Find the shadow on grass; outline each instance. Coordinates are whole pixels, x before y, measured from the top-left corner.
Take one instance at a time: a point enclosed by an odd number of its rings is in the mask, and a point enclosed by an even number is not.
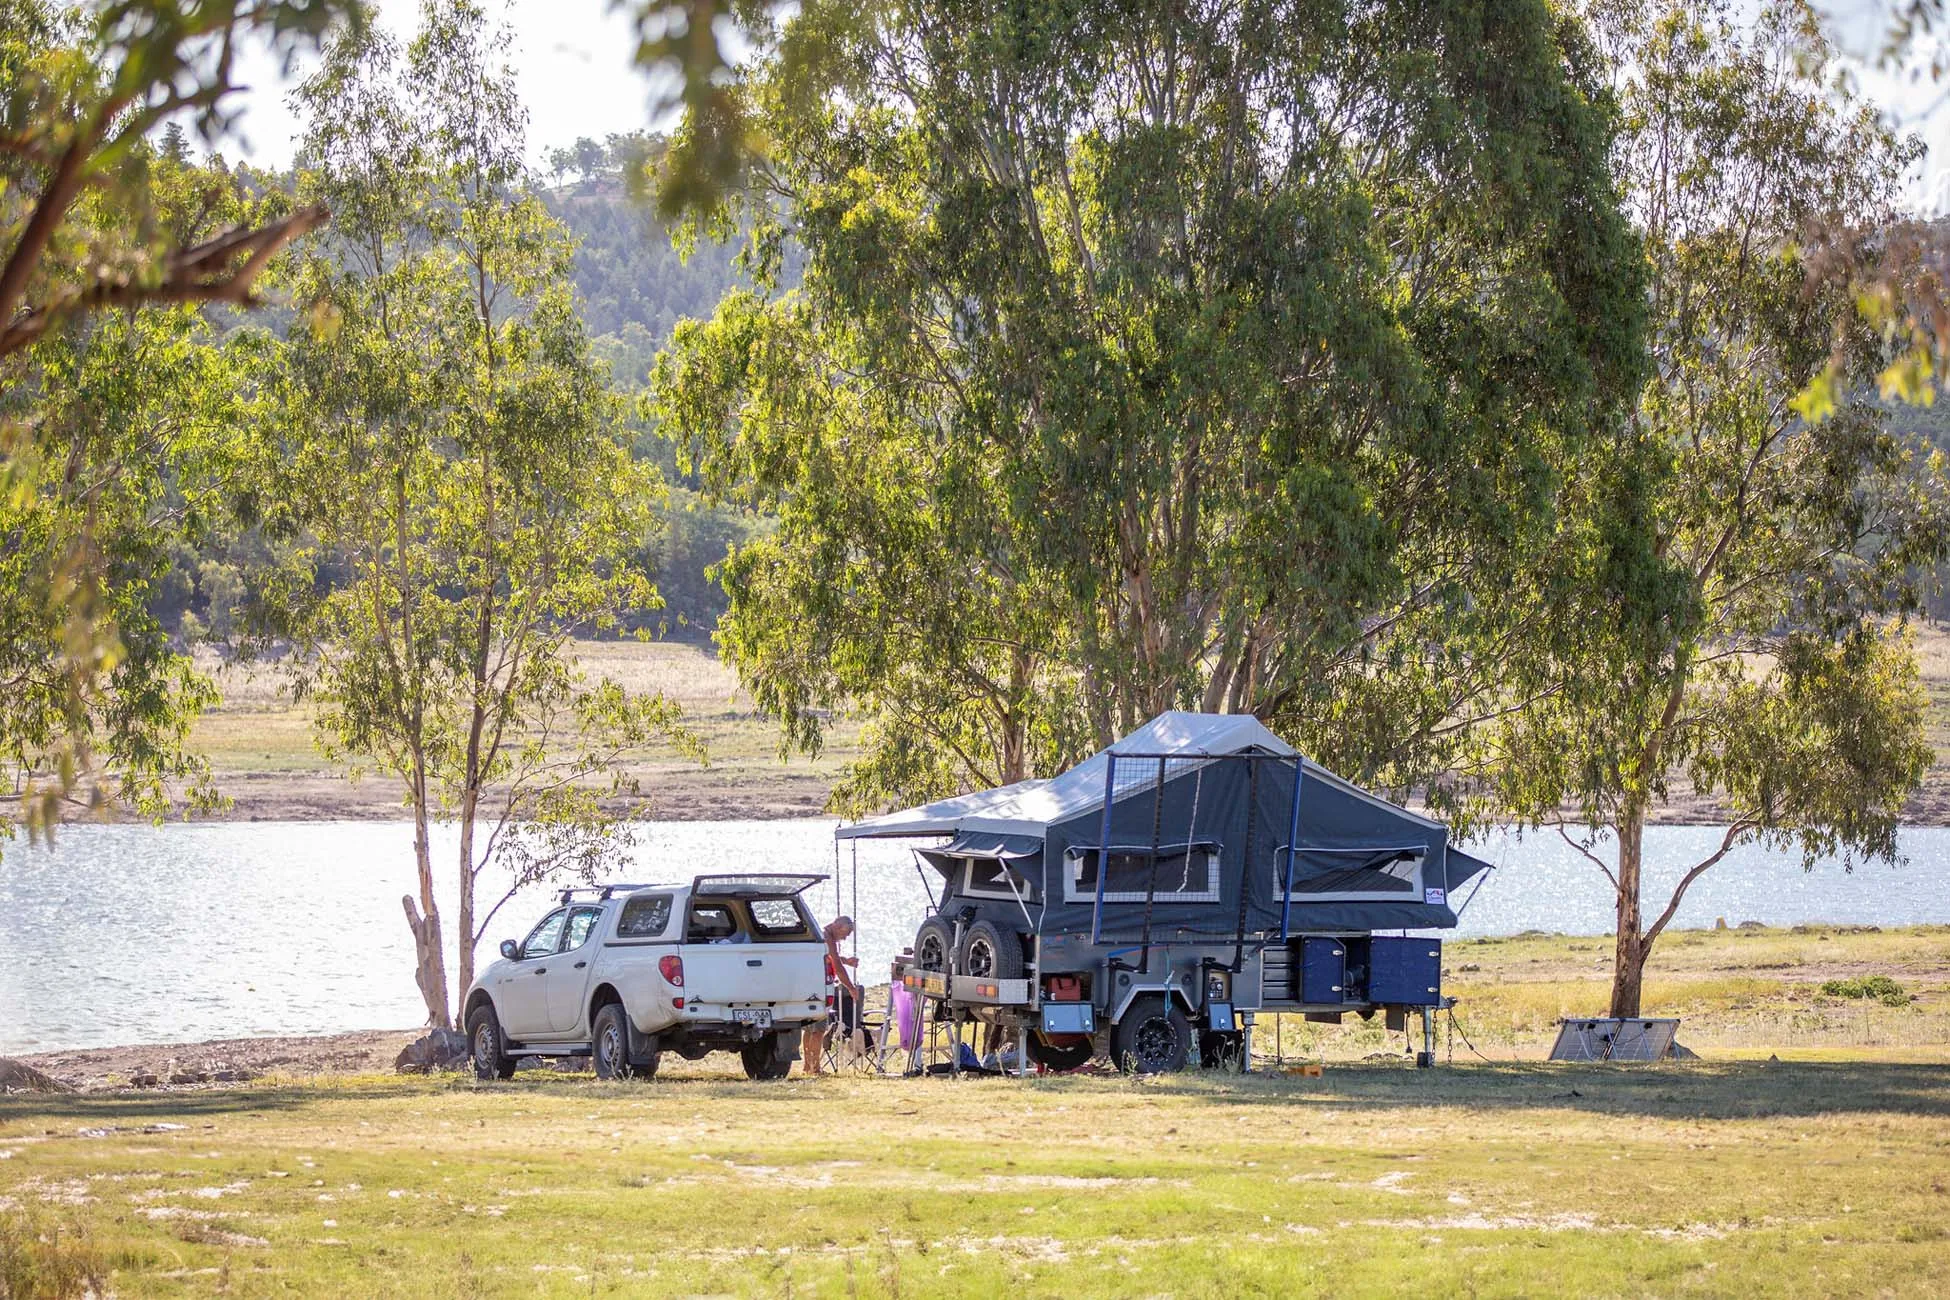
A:
[[[249,1113],[267,1113],[295,1110],[327,1102],[396,1099],[404,1095],[399,1086],[291,1083],[240,1087],[234,1089],[208,1088],[143,1091],[127,1090],[63,1094],[14,1094],[0,1097],[0,1132],[16,1124],[30,1127],[37,1123],[91,1127],[113,1126],[135,1128],[158,1123],[194,1125],[196,1121]]]
[[[1470,1062],[1420,1070],[1389,1064],[1330,1064],[1320,1079],[1256,1071],[1250,1075],[1192,1073],[1135,1080],[1115,1075],[951,1079],[844,1076],[830,1084],[795,1077],[780,1084],[709,1075],[602,1084],[585,1075],[530,1075],[506,1083],[478,1084],[463,1076],[255,1084],[239,1088],[0,1096],[0,1133],[9,1128],[113,1127],[135,1129],[158,1123],[192,1125],[238,1114],[268,1114],[339,1102],[406,1100],[415,1096],[473,1094],[489,1106],[547,1098],[571,1101],[597,1091],[679,1103],[719,1101],[757,1108],[814,1101],[871,1114],[893,1099],[923,1106],[953,1090],[1029,1090],[1041,1094],[1167,1093],[1180,1104],[1272,1108],[1339,1106],[1364,1109],[1571,1110],[1613,1116],[1707,1120],[1878,1113],[1950,1117],[1950,1070],[1930,1063],[1727,1062],[1618,1066]]]
[[[1915,1063],[1708,1062],[1649,1065],[1581,1065],[1475,1062],[1422,1070],[1386,1065],[1329,1066],[1320,1080],[1266,1074],[1230,1079],[1224,1084],[1199,1083],[1217,1103],[1253,1105],[1347,1104],[1367,1108],[1449,1107],[1495,1111],[1569,1109],[1601,1114],[1679,1119],[1734,1119],[1850,1113],[1891,1113],[1950,1117],[1950,1072],[1939,1065]]]

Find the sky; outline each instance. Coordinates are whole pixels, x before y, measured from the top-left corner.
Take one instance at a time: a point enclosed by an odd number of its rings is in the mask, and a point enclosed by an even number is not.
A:
[[[636,40],[626,13],[611,10],[608,0],[508,0],[498,14],[513,34],[513,57],[520,95],[530,114],[528,138],[531,156],[539,162],[548,148],[566,146],[582,135],[601,140],[604,136],[648,127],[651,82],[630,63]],[[282,76],[277,61],[259,49],[241,65],[249,89],[237,100],[243,110],[235,142],[226,142],[223,151],[265,166],[284,166],[292,160],[299,125],[287,101],[290,91],[317,62],[302,60],[289,76]],[[379,21],[404,42],[416,27],[420,0],[373,0]],[[497,14],[497,0],[485,0],[491,17]]]
[[[566,146],[582,135],[596,138],[649,126],[650,82],[630,62],[635,40],[626,14],[611,8],[610,0],[506,0],[500,15],[512,32],[519,92],[530,113],[529,155],[539,164],[549,148]],[[1819,0],[1846,52],[1856,56],[1856,75],[1861,91],[1901,129],[1921,135],[1930,152],[1910,185],[1910,205],[1929,216],[1950,212],[1950,79],[1884,73],[1872,66],[1880,32],[1886,30],[1889,0]],[[286,97],[309,68],[303,61],[287,77],[266,53],[257,51],[243,63],[249,90],[238,99],[243,111],[236,140],[225,143],[224,150],[268,167],[291,162],[298,125]],[[404,40],[416,24],[420,0],[374,0],[379,21]],[[1758,9],[1757,0],[1735,0],[1736,9]],[[486,0],[492,15],[497,0]]]

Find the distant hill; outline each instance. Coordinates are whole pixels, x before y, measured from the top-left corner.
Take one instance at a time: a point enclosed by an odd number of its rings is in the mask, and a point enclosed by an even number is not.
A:
[[[738,247],[700,241],[687,260],[673,247],[669,232],[647,207],[632,201],[617,178],[608,175],[559,187],[549,197],[550,206],[579,242],[574,261],[574,280],[588,330],[614,368],[618,387],[635,390],[645,383],[649,362],[682,318],[709,318],[726,289],[745,282],[734,264]]]

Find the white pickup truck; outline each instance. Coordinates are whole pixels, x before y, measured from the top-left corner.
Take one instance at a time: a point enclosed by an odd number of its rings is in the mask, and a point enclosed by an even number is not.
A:
[[[509,1078],[520,1056],[591,1056],[598,1078],[652,1077],[665,1050],[695,1061],[713,1050],[737,1050],[750,1079],[778,1079],[788,1075],[804,1025],[826,1019],[826,945],[801,895],[823,875],[701,875],[687,885],[616,885],[562,891],[561,902],[521,941],[503,941],[500,959],[481,972],[467,992],[463,1012],[476,1074],[481,1079]]]

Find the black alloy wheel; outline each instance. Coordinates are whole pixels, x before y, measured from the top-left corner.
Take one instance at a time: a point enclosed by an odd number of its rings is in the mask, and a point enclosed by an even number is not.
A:
[[[1191,1044],[1191,1025],[1183,1009],[1162,995],[1148,995],[1134,1000],[1112,1029],[1112,1057],[1121,1070],[1143,1074],[1170,1072],[1185,1068]]]
[[[914,964],[927,972],[946,973],[950,970],[953,947],[953,935],[948,925],[938,918],[931,918],[922,924],[917,933],[914,946]]]
[[[971,977],[990,980],[1010,980],[1020,978],[1023,971],[1023,949],[1020,937],[1011,931],[1007,931],[992,921],[984,919],[975,921],[967,930],[962,947],[961,973]]]

